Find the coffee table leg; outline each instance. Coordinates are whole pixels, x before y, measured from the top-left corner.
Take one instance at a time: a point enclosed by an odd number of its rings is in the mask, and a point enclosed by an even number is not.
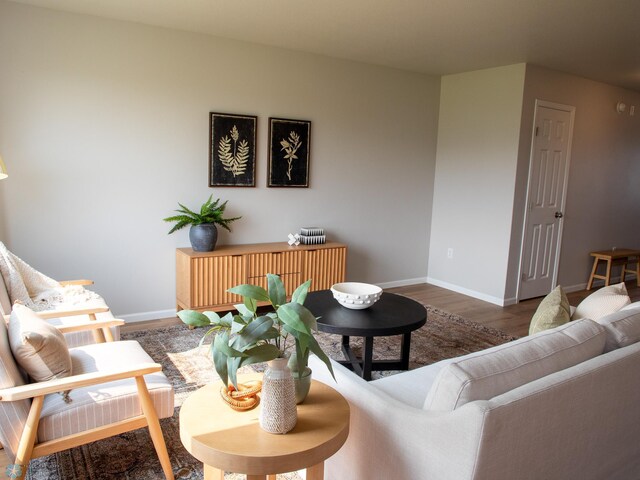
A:
[[[364,350],[362,370],[362,378],[368,381],[371,380],[371,376],[373,360],[373,343],[374,337],[370,336],[368,337],[364,337]]]
[[[403,370],[409,370],[410,342],[411,344],[411,332],[403,334],[401,349],[401,365]]]
[[[324,462],[315,465],[307,468],[306,473],[306,480],[324,480]]]

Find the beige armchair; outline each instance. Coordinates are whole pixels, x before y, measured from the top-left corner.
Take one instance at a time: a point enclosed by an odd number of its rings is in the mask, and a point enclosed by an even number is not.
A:
[[[114,319],[109,308],[101,297],[95,295],[91,301],[81,304],[70,302],[63,302],[55,306],[55,309],[47,310],[38,312],[41,318],[46,318],[51,323],[57,326],[66,326],[83,325],[88,321],[94,321],[99,320],[106,321]],[[77,329],[71,328],[66,330],[65,337],[69,346],[73,347],[113,340],[119,340],[121,323],[109,328],[105,327],[88,330],[84,328]],[[1,273],[0,276],[0,314],[8,321],[12,303],[17,299],[12,299]],[[92,280],[74,280],[58,282],[62,288],[73,285],[80,286],[93,285]]]
[[[167,480],[174,478],[159,420],[174,415],[174,392],[172,386],[161,370],[161,366],[153,361],[136,341],[123,341],[92,344],[69,349],[72,367],[72,376],[34,383],[27,383],[20,372],[9,343],[9,332],[4,321],[0,321],[0,441],[4,446],[17,478],[25,478],[29,460],[147,426]],[[58,328],[64,333],[108,328],[120,325],[122,320],[96,320]],[[18,322],[35,313],[26,308],[16,309],[12,312],[10,322]],[[59,393],[69,391],[70,403]]]

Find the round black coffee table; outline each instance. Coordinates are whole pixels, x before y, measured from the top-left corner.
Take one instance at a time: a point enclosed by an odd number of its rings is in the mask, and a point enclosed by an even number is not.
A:
[[[427,313],[425,307],[412,299],[391,293],[383,292],[380,299],[371,307],[361,310],[353,310],[342,306],[334,299],[330,290],[323,290],[309,293],[304,304],[318,319],[318,329],[323,332],[342,335],[342,350],[347,360],[339,362],[351,369],[366,380],[370,380],[372,370],[408,370],[411,336],[411,332],[426,324]],[[403,335],[400,360],[373,360],[373,337]],[[350,336],[364,337],[364,354],[362,359],[356,357],[350,347]]]

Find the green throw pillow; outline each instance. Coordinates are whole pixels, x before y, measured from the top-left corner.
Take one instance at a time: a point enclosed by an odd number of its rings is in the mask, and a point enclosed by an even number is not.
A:
[[[565,293],[559,285],[542,300],[532,319],[530,324],[529,335],[560,326],[570,321],[570,309],[569,302]]]

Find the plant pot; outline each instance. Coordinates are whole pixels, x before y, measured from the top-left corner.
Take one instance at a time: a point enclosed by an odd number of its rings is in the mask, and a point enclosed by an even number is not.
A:
[[[309,367],[305,367],[305,369],[301,376],[298,375],[298,372],[292,372],[295,387],[296,403],[299,404],[303,402],[306,398],[309,392],[311,384],[312,376],[312,371]]]
[[[286,433],[294,428],[297,422],[297,412],[294,380],[288,367],[286,358],[277,358],[268,362],[268,367],[264,374],[261,397],[261,408],[259,418],[261,428],[269,433],[280,434]]]
[[[213,251],[215,248],[218,234],[216,225],[212,223],[206,223],[204,224],[194,225],[190,226],[189,235],[190,242],[194,251],[201,252],[206,252]]]

